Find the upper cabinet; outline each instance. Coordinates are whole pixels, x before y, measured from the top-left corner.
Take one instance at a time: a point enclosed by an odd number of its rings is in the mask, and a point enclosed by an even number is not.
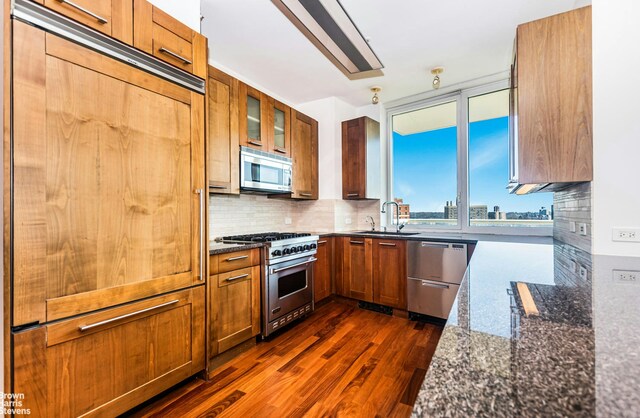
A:
[[[342,163],[343,199],[353,200],[366,199],[380,199],[380,134],[379,123],[367,117],[361,117],[356,119],[342,122]]]
[[[41,4],[76,21],[123,42],[130,45],[133,44],[133,9],[132,0],[103,0],[99,1],[91,0],[73,0],[73,2],[57,0],[36,0],[36,2]]]
[[[591,7],[586,7],[518,26],[512,74],[511,119],[511,149],[510,190],[518,194],[524,194],[529,192],[558,190],[573,183],[592,181],[592,56]]]
[[[318,199],[318,123],[313,119],[299,112],[292,110],[292,158],[293,162],[292,173],[292,192],[291,197],[298,199]]]
[[[202,78],[207,78],[207,43],[206,38],[145,0],[134,0],[134,32],[133,43],[135,47],[155,56],[155,57]]]
[[[208,164],[209,190],[214,193],[239,194],[239,112],[238,97],[239,81],[217,69],[209,66],[207,83],[208,93],[207,117],[208,153],[209,166]]]
[[[252,87],[240,82],[239,93],[240,131],[240,145],[266,152],[273,153],[289,157],[291,152],[291,109],[287,106]]]

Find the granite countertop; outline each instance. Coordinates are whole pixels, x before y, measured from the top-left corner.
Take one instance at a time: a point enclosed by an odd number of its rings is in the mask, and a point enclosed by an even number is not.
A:
[[[513,242],[479,240],[415,404],[412,417],[471,416],[503,417],[520,416],[595,416],[629,416],[631,411],[640,411],[640,396],[636,390],[640,385],[640,329],[637,319],[640,314],[640,286],[627,283],[612,283],[613,270],[623,267],[630,270],[640,270],[640,258],[592,257],[589,253],[559,241]],[[616,327],[622,315],[626,319],[624,331]],[[615,297],[624,300],[624,304],[609,302]]]
[[[224,254],[233,252],[246,250],[256,248],[260,248],[264,246],[264,243],[239,244],[230,244],[211,241],[209,247],[209,254],[211,255]]]

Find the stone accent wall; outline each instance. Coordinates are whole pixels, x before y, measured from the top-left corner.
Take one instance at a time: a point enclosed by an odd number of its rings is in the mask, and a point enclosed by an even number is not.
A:
[[[588,252],[591,250],[592,233],[591,200],[591,183],[584,183],[567,190],[554,193],[554,222],[553,235],[555,239],[572,245]],[[587,223],[587,235],[584,236],[579,233],[579,223]],[[572,221],[576,223],[576,232],[571,232],[570,225]]]

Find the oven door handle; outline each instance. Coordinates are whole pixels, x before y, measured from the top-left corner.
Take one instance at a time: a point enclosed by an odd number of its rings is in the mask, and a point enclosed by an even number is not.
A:
[[[271,270],[271,274],[275,274],[280,272],[283,271],[297,267],[309,264],[314,262],[317,261],[317,258],[312,258],[304,262],[298,263],[285,267],[277,269],[273,269]]]

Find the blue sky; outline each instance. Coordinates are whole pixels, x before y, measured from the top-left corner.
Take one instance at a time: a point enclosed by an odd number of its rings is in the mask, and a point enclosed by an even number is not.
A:
[[[433,131],[403,136],[394,132],[393,152],[394,156],[394,195],[411,205],[411,211],[442,211],[446,200],[455,200],[456,194],[457,159],[456,155],[457,127],[452,127]],[[496,204],[503,211],[510,212],[537,211],[543,206],[550,210],[553,198],[552,193],[541,193],[522,196],[510,195],[506,190],[508,171],[508,116],[469,124],[469,156],[470,196],[472,205],[478,204],[487,205],[490,211]]]

